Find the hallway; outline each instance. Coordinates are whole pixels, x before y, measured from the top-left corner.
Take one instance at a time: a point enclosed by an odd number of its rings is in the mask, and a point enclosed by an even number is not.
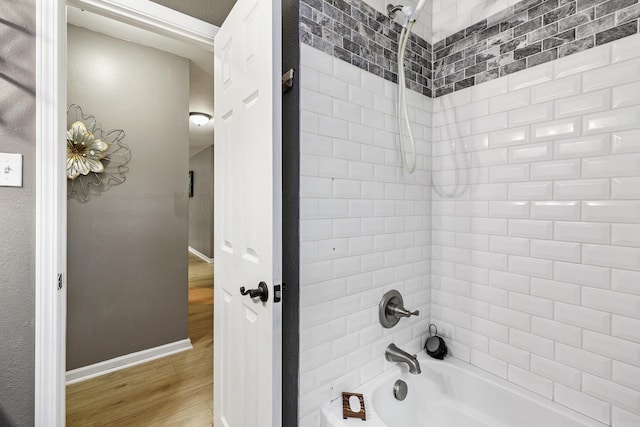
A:
[[[175,426],[194,427],[211,426],[213,417],[213,266],[189,253],[189,335],[194,349],[73,385],[67,386],[67,426]]]

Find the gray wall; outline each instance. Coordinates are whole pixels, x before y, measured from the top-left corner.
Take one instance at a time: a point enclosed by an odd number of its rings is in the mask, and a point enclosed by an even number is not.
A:
[[[0,4],[0,99],[0,152],[24,153],[24,188],[0,188],[0,293],[0,427],[33,425],[34,395],[34,328],[35,244],[35,42],[35,9],[33,0],[2,0]]]
[[[71,198],[68,203],[68,276],[67,369],[73,369],[145,349],[187,338],[188,330],[187,240],[188,233],[187,182],[188,160],[188,111],[189,77],[188,60],[150,48],[130,43],[74,26],[68,26],[68,103],[77,103],[88,113],[93,114],[105,128],[120,128],[126,131],[125,141],[133,152],[125,183],[111,188],[83,204]]]
[[[0,151],[24,153],[24,187],[20,189],[0,187],[0,230],[3,234],[0,243],[0,286],[0,336],[4,342],[0,349],[0,426],[33,426],[34,396],[34,367],[35,245],[35,39],[35,0],[1,0],[0,5],[0,116]],[[183,12],[212,23],[221,22],[225,18],[212,16],[206,19],[200,0],[187,0],[175,1],[162,0],[166,5],[177,9],[189,6],[195,10],[201,9],[198,14],[183,9]]]
[[[214,191],[213,193],[214,181],[213,163],[214,159],[214,147],[211,146],[193,155],[189,160],[189,170],[194,172],[194,192],[193,197],[189,198],[189,246],[210,258],[213,258],[213,244],[214,230],[213,225]]]

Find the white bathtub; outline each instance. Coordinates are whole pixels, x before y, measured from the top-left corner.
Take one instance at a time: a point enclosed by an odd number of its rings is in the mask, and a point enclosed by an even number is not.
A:
[[[423,373],[419,375],[409,374],[406,365],[395,367],[356,390],[347,391],[363,393],[367,415],[366,424],[358,419],[342,419],[341,398],[322,409],[322,427],[356,426],[367,427],[586,427],[604,427],[605,425],[461,361],[451,357],[439,362],[422,352],[418,356]],[[404,380],[408,386],[408,394],[404,401],[397,401],[393,395],[393,385],[398,378]]]

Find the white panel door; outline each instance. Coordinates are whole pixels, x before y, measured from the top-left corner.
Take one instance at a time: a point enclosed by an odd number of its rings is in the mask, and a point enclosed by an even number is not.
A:
[[[280,0],[238,0],[217,34],[215,40],[215,184],[214,252],[215,262],[214,289],[214,423],[215,427],[280,427],[281,421],[281,303],[274,301],[274,286],[281,284],[282,251],[281,246],[281,48]],[[240,288],[257,289],[259,282],[265,282],[268,289],[268,301],[241,295]]]

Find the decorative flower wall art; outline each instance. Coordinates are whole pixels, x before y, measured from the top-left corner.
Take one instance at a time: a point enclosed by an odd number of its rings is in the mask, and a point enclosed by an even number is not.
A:
[[[86,176],[91,172],[100,173],[104,173],[104,166],[101,161],[105,156],[106,152],[110,145],[109,143],[100,139],[96,139],[93,133],[87,129],[86,125],[80,121],[75,121],[67,132],[67,178],[73,181],[81,175]]]
[[[68,181],[68,198],[75,198],[81,202],[87,202],[92,194],[98,194],[107,190],[112,186],[121,184],[126,181],[126,173],[130,170],[127,166],[131,158],[131,151],[123,142],[126,133],[121,129],[103,130],[93,115],[86,115],[78,104],[70,104],[67,113],[67,119],[70,124],[67,134],[66,142],[67,158],[66,170]]]

